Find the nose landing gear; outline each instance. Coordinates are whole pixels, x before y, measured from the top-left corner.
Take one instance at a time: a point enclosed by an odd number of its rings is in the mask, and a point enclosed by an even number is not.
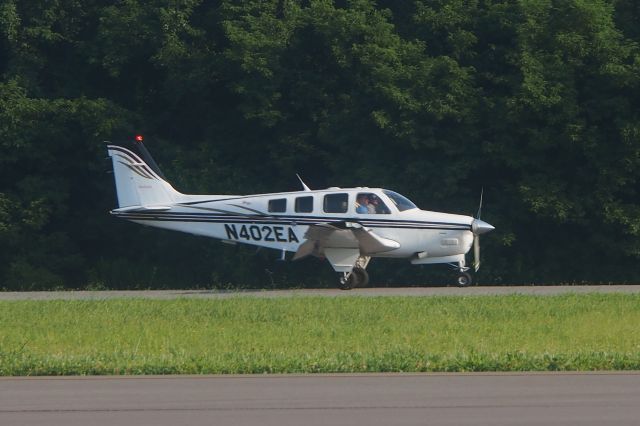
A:
[[[470,268],[465,266],[464,259],[456,264],[458,265],[452,264],[456,272],[455,284],[459,287],[466,287],[470,286],[473,282],[473,278],[470,272]]]
[[[457,286],[462,287],[466,287],[472,284],[473,280],[473,279],[470,273],[466,272],[460,272],[456,277],[456,282]]]

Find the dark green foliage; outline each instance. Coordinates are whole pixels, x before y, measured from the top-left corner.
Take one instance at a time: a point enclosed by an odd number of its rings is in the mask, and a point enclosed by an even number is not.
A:
[[[244,248],[223,247],[212,241],[118,222],[107,214],[116,199],[102,140],[120,140],[142,131],[163,169],[180,191],[192,193],[253,193],[296,189],[295,173],[301,173],[312,187],[364,185],[390,187],[407,195],[425,209],[474,214],[481,186],[485,188],[484,218],[498,228],[483,240],[482,283],[631,282],[640,280],[640,210],[638,190],[640,171],[640,8],[629,0],[532,0],[527,2],[455,0],[401,2],[364,0],[342,1],[223,1],[171,0],[102,2],[63,0],[42,3],[5,0],[0,7],[0,288],[37,289],[57,287],[128,287],[334,285],[330,268],[315,259],[285,266],[274,264],[275,255]],[[374,284],[441,282],[444,270],[412,268],[402,262],[374,261]]]

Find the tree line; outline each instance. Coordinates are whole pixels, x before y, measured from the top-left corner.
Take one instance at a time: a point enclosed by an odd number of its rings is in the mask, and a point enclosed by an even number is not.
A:
[[[0,5],[0,285],[4,289],[184,287],[334,285],[332,269],[314,258],[283,266],[273,262],[278,254],[219,244],[212,240],[143,227],[113,219],[107,212],[117,204],[103,140],[123,141],[140,132],[169,180],[182,192],[243,194],[298,190],[297,172],[313,189],[331,186],[379,186],[402,192],[424,209],[474,215],[484,187],[483,218],[497,227],[482,240],[483,267],[478,280],[484,283],[638,282],[640,250],[640,5],[634,0],[420,0],[410,1],[248,0],[54,1],[42,2],[4,0]],[[372,264],[376,285],[443,282],[447,269],[411,267],[405,262],[375,260]]]

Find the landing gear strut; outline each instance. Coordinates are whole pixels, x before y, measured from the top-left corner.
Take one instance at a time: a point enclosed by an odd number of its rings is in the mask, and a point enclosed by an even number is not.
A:
[[[340,289],[345,290],[349,290],[353,288],[362,287],[366,287],[369,281],[369,277],[368,274],[364,268],[356,267],[350,272],[344,273],[340,280]]]
[[[456,271],[456,275],[455,282],[458,287],[466,287],[470,286],[473,282],[473,278],[470,272],[470,268],[465,266],[464,259],[456,265],[452,264]]]
[[[339,287],[343,290],[349,290],[353,288],[364,287],[368,285],[369,281],[369,277],[366,271],[366,266],[368,265],[370,258],[369,256],[361,256],[357,260],[355,265],[351,271],[347,272],[343,272],[343,275],[340,279],[340,283]]]

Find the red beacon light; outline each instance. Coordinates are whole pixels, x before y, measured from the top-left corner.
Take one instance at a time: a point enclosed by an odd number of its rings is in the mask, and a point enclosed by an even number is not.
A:
[[[135,138],[136,141],[141,142],[143,141],[143,136],[141,135],[136,135]]]

